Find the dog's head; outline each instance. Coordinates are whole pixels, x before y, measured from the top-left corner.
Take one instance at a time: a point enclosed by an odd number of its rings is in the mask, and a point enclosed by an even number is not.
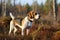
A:
[[[29,21],[30,20],[34,21],[32,20],[36,19],[39,19],[40,18],[39,13],[33,10],[32,12],[31,10],[28,14]]]

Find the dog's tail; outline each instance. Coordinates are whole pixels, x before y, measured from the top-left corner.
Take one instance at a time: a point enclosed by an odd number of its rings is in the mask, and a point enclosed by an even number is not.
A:
[[[11,12],[10,14],[10,18],[11,17],[13,21],[15,18],[12,14]],[[21,26],[19,24],[15,22],[15,25],[21,28]]]
[[[13,13],[10,13],[10,17],[13,19],[15,19],[15,17],[11,14]]]

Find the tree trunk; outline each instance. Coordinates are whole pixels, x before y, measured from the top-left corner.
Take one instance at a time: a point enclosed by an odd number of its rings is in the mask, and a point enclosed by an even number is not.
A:
[[[3,4],[2,5],[2,15],[3,17],[6,16],[6,0],[4,0]]]
[[[53,10],[54,20],[56,20],[56,16],[55,9],[55,0],[53,0]]]
[[[14,1],[14,7],[15,5],[15,0]]]

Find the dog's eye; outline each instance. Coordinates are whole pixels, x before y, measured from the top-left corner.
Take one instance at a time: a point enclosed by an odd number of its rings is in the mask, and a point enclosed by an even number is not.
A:
[[[34,14],[37,15],[37,13]]]

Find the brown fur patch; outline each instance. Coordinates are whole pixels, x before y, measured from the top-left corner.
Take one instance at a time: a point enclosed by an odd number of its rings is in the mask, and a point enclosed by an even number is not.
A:
[[[28,14],[29,19],[30,18],[34,18],[34,17],[36,13],[35,11],[30,11]]]

